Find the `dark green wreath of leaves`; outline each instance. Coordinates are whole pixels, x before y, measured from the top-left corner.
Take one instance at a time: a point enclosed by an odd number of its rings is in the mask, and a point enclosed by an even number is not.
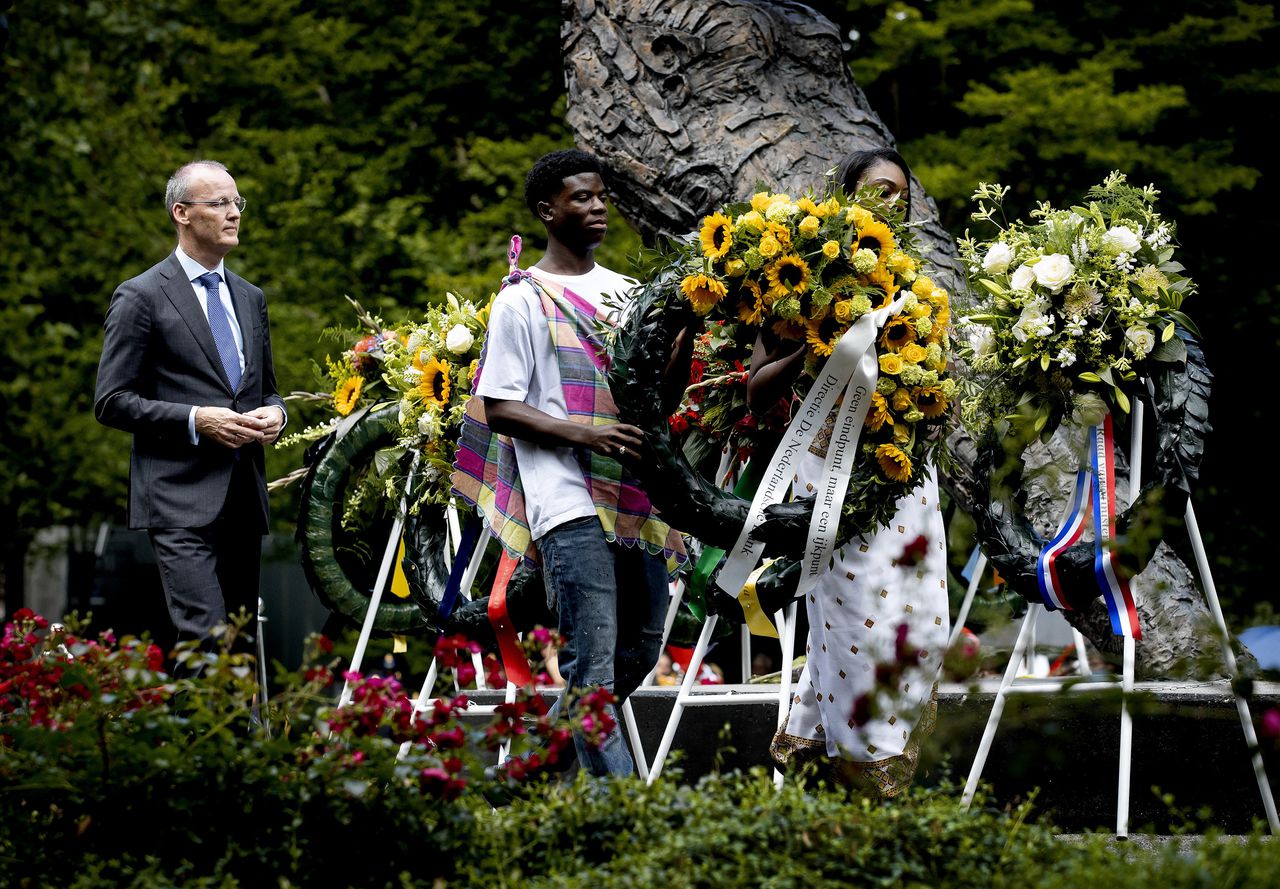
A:
[[[365,412],[341,437],[334,436],[321,442],[314,455],[314,462],[303,486],[297,535],[302,548],[301,561],[309,585],[326,607],[358,624],[364,620],[370,603],[370,593],[354,585],[337,558],[335,536],[340,522],[347,489],[356,469],[373,461],[377,452],[395,442],[398,435],[397,409],[395,405]],[[430,631],[432,627],[417,603],[384,596],[376,614],[374,630],[381,633],[414,635]]]
[[[1154,478],[1145,483],[1131,506],[1117,518],[1117,535],[1122,545],[1117,549],[1123,568],[1132,576],[1145,567],[1166,530],[1181,521],[1190,492],[1190,483],[1196,479],[1210,427],[1207,412],[1213,378],[1198,340],[1181,326],[1176,331],[1183,360],[1150,366],[1151,392],[1133,391],[1132,395],[1151,405],[1155,423]],[[1009,493],[1021,489],[1021,452],[1030,441],[1004,442],[990,429],[980,444],[972,478],[964,482],[975,505],[973,516],[983,549],[1010,587],[1032,603],[1040,601],[1036,567],[1043,540],[1036,534]],[[1060,554],[1057,565],[1068,600],[1077,607],[1100,595],[1094,575],[1094,544],[1077,543]],[[1057,411],[1040,435],[1047,439],[1063,416]],[[1118,445],[1127,449],[1126,436],[1117,435]]]

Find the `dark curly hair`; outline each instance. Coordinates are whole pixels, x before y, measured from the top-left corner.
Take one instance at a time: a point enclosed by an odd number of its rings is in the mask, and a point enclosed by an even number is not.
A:
[[[854,151],[847,155],[837,166],[834,179],[835,184],[841,186],[848,195],[852,196],[856,191],[858,181],[865,172],[877,162],[884,161],[894,164],[902,171],[908,187],[902,196],[908,219],[910,214],[911,196],[911,170],[901,155],[892,148],[883,147],[874,149]]]
[[[536,216],[538,203],[547,201],[562,189],[566,178],[583,173],[595,173],[605,179],[605,169],[599,158],[592,154],[576,149],[564,149],[551,152],[539,158],[527,174],[525,185],[525,198],[527,206]]]

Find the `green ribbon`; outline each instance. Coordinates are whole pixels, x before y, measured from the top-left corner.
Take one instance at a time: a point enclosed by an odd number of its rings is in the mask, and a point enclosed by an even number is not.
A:
[[[707,583],[725,555],[725,550],[715,547],[705,547],[699,557],[686,592],[686,605],[699,621],[706,620],[706,609],[705,600]],[[734,494],[744,499],[752,499],[761,481],[766,468],[767,460],[750,460],[744,467],[734,488]]]

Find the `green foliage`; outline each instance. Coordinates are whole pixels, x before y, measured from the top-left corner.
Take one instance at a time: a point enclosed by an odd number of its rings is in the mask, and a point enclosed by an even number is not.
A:
[[[0,323],[9,341],[0,362],[0,403],[4,404],[0,501],[7,504],[0,536],[20,552],[28,535],[46,524],[123,518],[128,445],[124,434],[103,431],[92,418],[92,394],[104,315],[113,286],[163,258],[174,242],[162,203],[165,179],[179,164],[199,156],[227,162],[249,204],[231,266],[264,288],[270,302],[278,381],[283,392],[312,388],[312,362],[324,354],[315,332],[348,321],[343,294],[349,292],[392,321],[412,316],[450,291],[486,297],[506,271],[506,239],[539,226],[522,204],[523,175],[539,153],[572,143],[565,127],[558,44],[558,3],[523,3],[518,16],[498,1],[459,6],[438,0],[352,4],[295,0],[227,0],[213,7],[195,0],[158,0],[145,4],[54,2],[22,5],[10,14],[11,38],[0,66],[0,176],[12,189],[0,227]],[[619,262],[636,241],[619,225],[604,261]],[[298,464],[300,448],[271,455],[268,475],[279,476]],[[311,419],[303,408],[290,417],[298,430]]]

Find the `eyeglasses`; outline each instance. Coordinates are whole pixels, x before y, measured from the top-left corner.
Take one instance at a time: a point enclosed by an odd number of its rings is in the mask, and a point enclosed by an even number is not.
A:
[[[233,199],[227,199],[225,198],[214,201],[177,201],[177,203],[192,205],[206,205],[214,207],[217,211],[224,211],[230,206],[234,205],[238,212],[243,212],[248,202],[242,197],[238,196]]]

